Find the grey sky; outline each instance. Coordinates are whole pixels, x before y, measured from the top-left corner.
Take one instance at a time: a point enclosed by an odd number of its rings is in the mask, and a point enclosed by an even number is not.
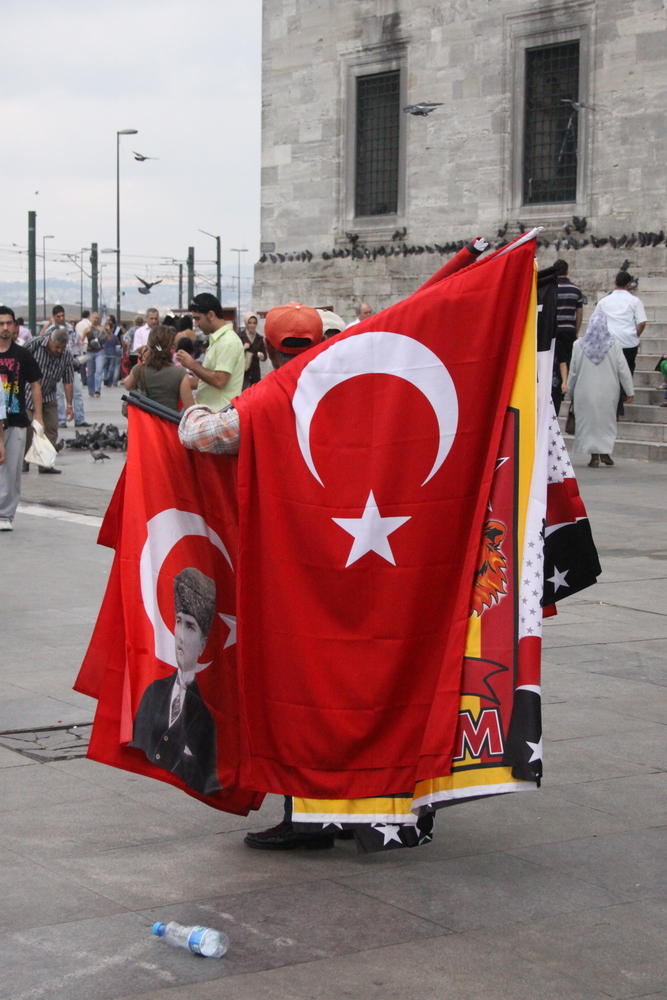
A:
[[[188,245],[195,245],[197,260],[213,259],[215,242],[197,231],[201,228],[222,236],[223,262],[236,262],[230,247],[248,246],[244,262],[251,265],[258,256],[261,81],[261,0],[3,0],[3,67],[0,106],[3,136],[0,175],[1,234],[0,280],[9,281],[25,276],[25,261],[8,252],[12,245],[27,246],[27,210],[36,209],[39,250],[43,233],[56,236],[46,244],[51,257],[57,249],[74,252],[96,240],[100,247],[115,247],[115,130],[136,127],[140,134],[121,139],[121,246],[127,262],[122,271],[126,283],[139,256],[185,259]],[[168,273],[147,259],[136,274],[152,277]],[[131,150],[160,159],[136,163]],[[49,264],[54,276],[73,269]]]

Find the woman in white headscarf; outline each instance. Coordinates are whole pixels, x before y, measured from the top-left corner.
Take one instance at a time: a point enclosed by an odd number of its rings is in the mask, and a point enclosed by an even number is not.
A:
[[[617,434],[616,410],[622,386],[631,404],[635,395],[631,373],[619,342],[609,333],[605,314],[596,311],[590,319],[585,336],[574,343],[568,378],[568,389],[573,401],[575,417],[575,436],[574,453],[591,453],[590,467],[599,467],[600,462],[611,467],[614,463],[611,457]]]

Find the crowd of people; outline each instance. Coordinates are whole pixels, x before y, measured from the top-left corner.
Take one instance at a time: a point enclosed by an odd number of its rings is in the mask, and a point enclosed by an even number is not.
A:
[[[67,320],[63,306],[54,305],[51,319],[36,338],[9,306],[0,306],[0,381],[2,385],[4,443],[0,445],[0,530],[10,530],[19,499],[21,475],[30,469],[24,458],[35,430],[57,446],[58,430],[73,421],[75,427],[89,427],[84,408],[84,388],[92,398],[99,397],[106,386],[135,390],[178,412],[197,404],[216,414],[226,409],[234,398],[261,380],[261,363],[272,358],[271,346],[259,332],[259,315],[248,311],[238,332],[214,294],[203,292],[193,298],[186,315],[163,317],[152,307],[131,324],[85,310],[75,326]],[[584,336],[579,338],[583,315],[584,298],[580,288],[570,280],[567,262],[559,258],[552,267],[558,283],[557,329],[552,396],[558,414],[566,394],[570,401],[569,423],[574,425],[574,452],[591,454],[589,466],[614,465],[611,455],[617,435],[617,417],[623,413],[623,403],[634,401],[633,372],[647,317],[631,274],[622,270],[616,277],[614,290],[597,303]],[[349,324],[333,311],[297,306],[317,315],[324,340],[374,315],[371,305],[361,302]],[[60,475],[60,468],[39,468],[40,474]],[[664,357],[661,369],[667,390],[667,361]]]
[[[0,419],[0,530],[11,530],[21,491],[21,475],[31,470],[25,458],[34,433],[44,433],[55,449],[59,431],[73,421],[75,428],[89,428],[84,406],[85,389],[90,398],[100,397],[104,389],[119,386],[138,392],[178,412],[199,403],[218,413],[235,397],[258,382],[262,376],[261,363],[269,357],[263,336],[258,332],[259,314],[247,311],[242,328],[238,332],[215,296],[204,292],[194,297],[185,316],[166,315],[161,323],[158,309],[149,308],[144,316],[137,316],[131,325],[115,318],[84,310],[77,323],[67,320],[63,305],[54,305],[51,318],[35,337],[10,307],[0,305]],[[362,303],[350,325],[331,311],[319,311],[325,338],[331,336],[373,313],[371,307]],[[38,466],[39,474],[60,475],[61,469]]]

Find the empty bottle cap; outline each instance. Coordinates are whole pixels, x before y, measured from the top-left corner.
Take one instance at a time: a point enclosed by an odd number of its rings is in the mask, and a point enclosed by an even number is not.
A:
[[[153,925],[152,932],[155,936],[161,937],[165,935],[166,929],[166,923],[157,922]]]

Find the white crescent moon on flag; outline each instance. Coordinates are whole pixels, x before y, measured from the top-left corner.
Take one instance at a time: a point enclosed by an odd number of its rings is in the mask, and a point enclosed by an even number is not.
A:
[[[422,485],[426,484],[442,465],[453,443],[458,423],[458,404],[455,386],[449,372],[434,352],[412,337],[384,331],[370,331],[338,341],[314,358],[301,372],[292,402],[296,418],[297,439],[304,459],[310,471],[320,484],[324,485],[314,465],[310,447],[310,430],[312,419],[321,400],[335,386],[354,377],[367,374],[386,374],[398,377],[414,385],[429,401],[437,418],[439,429],[439,446],[433,466]]]
[[[233,571],[232,563],[228,552],[217,533],[211,529],[201,516],[193,513],[172,508],[161,511],[147,522],[148,536],[141,553],[140,562],[140,581],[143,604],[153,627],[156,657],[172,666],[177,667],[174,636],[164,621],[159,608],[157,588],[160,571],[165,560],[175,545],[183,538],[190,535],[205,537],[220,551]]]

